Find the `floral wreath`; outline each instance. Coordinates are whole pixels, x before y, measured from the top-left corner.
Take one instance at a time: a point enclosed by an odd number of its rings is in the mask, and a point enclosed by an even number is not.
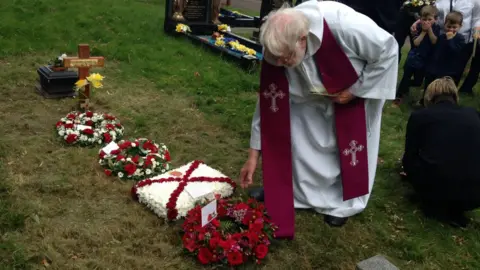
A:
[[[72,111],[67,116],[60,119],[56,124],[56,130],[58,135],[69,145],[73,145],[77,144],[83,146],[92,146],[97,144],[100,145],[118,140],[123,136],[124,128],[116,117],[109,114],[95,113],[91,111],[82,112]]]
[[[239,41],[233,38],[226,38],[222,35],[221,35],[217,32],[215,32],[212,36],[212,37],[215,41],[215,46],[222,47],[227,47],[232,50],[235,51],[242,53],[245,55],[252,56],[256,57],[256,53],[257,53],[255,50],[248,47],[239,43]]]
[[[189,203],[182,200],[181,194],[184,192],[185,188],[189,183],[195,182],[228,183],[232,188],[231,190],[227,189],[219,191],[216,195],[223,197],[230,196],[236,187],[236,183],[227,177],[205,177],[207,176],[192,177],[192,173],[200,167],[203,162],[199,160],[193,160],[184,174],[180,173],[177,171],[169,171],[170,177],[158,179],[150,178],[140,181],[133,186],[131,190],[131,194],[134,200],[139,201],[139,197],[137,193],[138,189],[157,183],[162,183],[175,182],[179,183],[175,190],[170,194],[168,202],[165,206],[166,210],[166,219],[170,221],[177,220],[184,217],[192,208],[188,207]],[[186,205],[189,209],[184,209]],[[192,198],[189,195],[188,198]]]
[[[183,246],[190,253],[196,256],[200,263],[205,264],[217,264],[233,266],[237,266],[248,262],[249,261],[259,264],[266,256],[277,227],[272,223],[267,215],[263,204],[251,199],[246,202],[235,202],[232,200],[224,200],[222,199],[217,201],[217,217],[203,227],[201,221],[202,215],[201,210],[202,206],[198,205],[189,211],[183,224]]]
[[[167,148],[164,144],[158,144],[151,140],[143,138],[132,140],[121,140],[115,149],[111,150],[107,154],[103,148],[99,152],[99,164],[105,168],[104,172],[108,176],[112,175],[117,176],[121,179],[129,179],[138,180],[161,173],[164,173],[169,170],[170,154]]]

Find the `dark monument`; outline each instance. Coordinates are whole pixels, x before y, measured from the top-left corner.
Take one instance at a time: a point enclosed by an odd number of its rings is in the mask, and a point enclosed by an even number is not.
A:
[[[39,76],[38,82],[36,88],[39,93],[46,98],[57,98],[74,97],[76,93],[73,88],[78,78],[78,73],[73,71],[69,71],[66,69],[57,69],[53,66],[47,65],[48,66],[43,66],[36,70]]]

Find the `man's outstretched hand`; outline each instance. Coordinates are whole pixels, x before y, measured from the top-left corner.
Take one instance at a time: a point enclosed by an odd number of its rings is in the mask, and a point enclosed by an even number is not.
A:
[[[255,172],[256,169],[259,156],[259,152],[258,150],[250,149],[249,152],[249,157],[242,168],[240,174],[240,184],[242,188],[246,188],[253,183],[253,176]]]

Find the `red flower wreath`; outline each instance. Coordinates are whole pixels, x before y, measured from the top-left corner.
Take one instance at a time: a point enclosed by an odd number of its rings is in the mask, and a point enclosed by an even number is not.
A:
[[[259,264],[265,258],[277,227],[272,223],[267,215],[263,204],[258,202],[253,199],[249,199],[246,203],[242,202],[234,202],[231,200],[219,200],[217,203],[217,218],[213,220],[202,228],[201,223],[201,206],[198,205],[188,212],[183,227],[184,234],[183,239],[183,246],[190,253],[196,255],[200,263],[205,264],[227,264],[231,266],[237,266],[248,262],[249,261]]]

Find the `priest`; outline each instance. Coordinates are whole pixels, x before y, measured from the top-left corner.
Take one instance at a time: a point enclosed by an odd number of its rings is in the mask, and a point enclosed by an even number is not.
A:
[[[273,221],[280,227],[275,236],[281,238],[294,238],[295,209],[309,209],[324,214],[326,223],[332,226],[342,226],[350,216],[360,213],[366,208],[374,183],[379,145],[382,109],[386,100],[395,99],[398,65],[398,46],[393,36],[378,26],[368,17],[343,4],[332,1],[308,1],[293,8],[282,8],[270,14],[261,28],[260,38],[264,51],[257,105],[252,122],[249,156],[240,173],[241,186],[245,188],[251,184],[260,156],[262,157],[263,189],[250,193],[260,200],[264,196],[266,208]]]

